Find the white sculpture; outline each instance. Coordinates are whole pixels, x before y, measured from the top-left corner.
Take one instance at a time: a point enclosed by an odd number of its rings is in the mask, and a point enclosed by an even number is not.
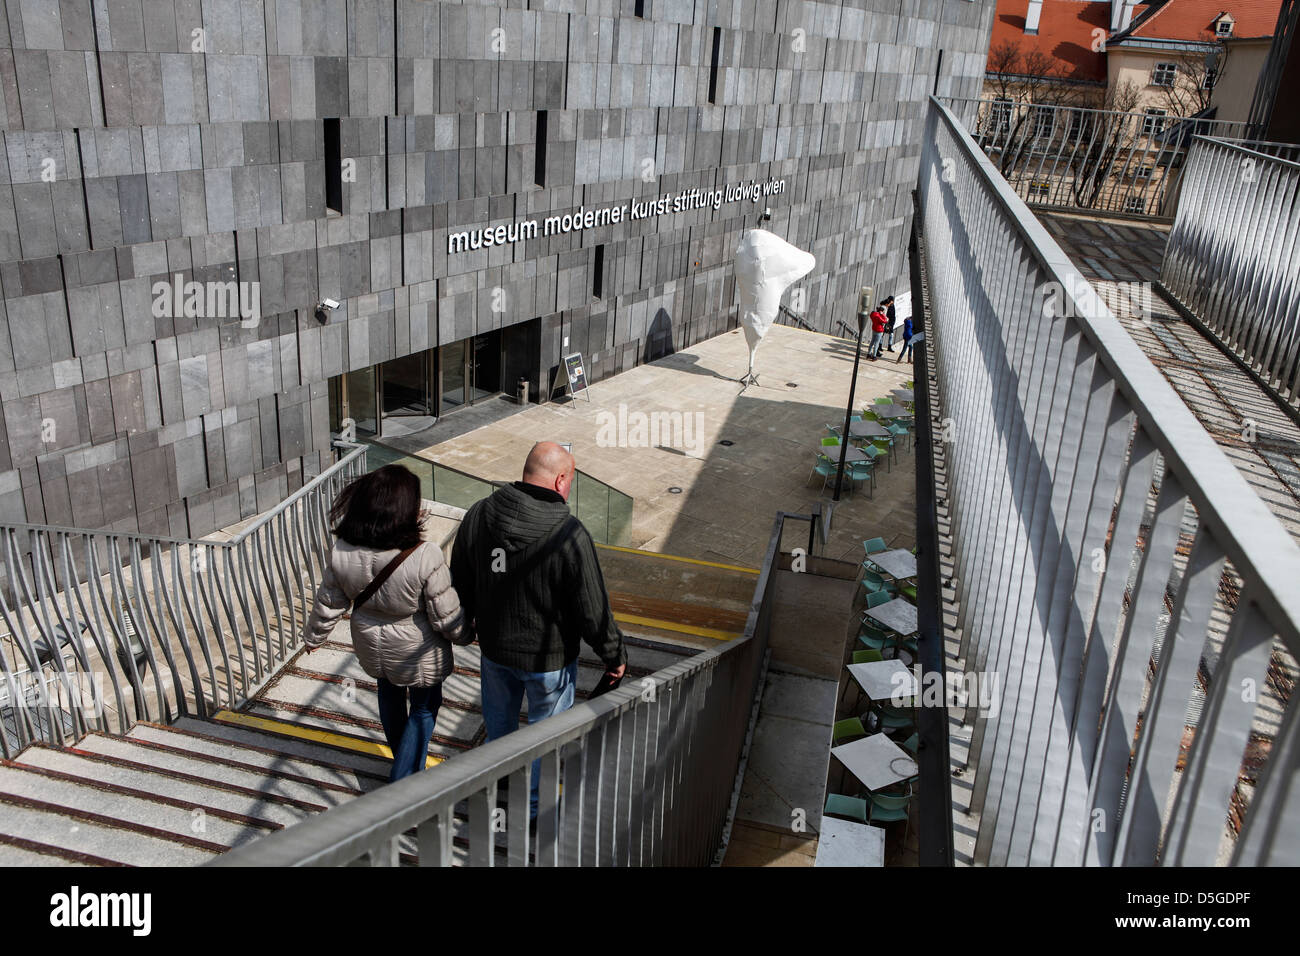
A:
[[[744,234],[736,250],[734,265],[740,299],[741,319],[749,349],[749,371],[741,381],[745,384],[756,384],[757,378],[754,372],[754,357],[757,346],[777,317],[781,298],[787,288],[811,271],[817,263],[813,255],[794,246],[772,233],[761,229],[753,229]]]

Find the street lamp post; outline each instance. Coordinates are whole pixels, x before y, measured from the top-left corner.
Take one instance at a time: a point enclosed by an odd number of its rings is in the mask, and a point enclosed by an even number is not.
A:
[[[861,340],[868,320],[873,292],[872,287],[861,287],[856,317],[858,329],[855,350],[855,358],[845,421],[841,436],[841,453],[833,498],[834,502],[839,502],[850,434],[851,419],[854,403],[856,384],[860,361]]]

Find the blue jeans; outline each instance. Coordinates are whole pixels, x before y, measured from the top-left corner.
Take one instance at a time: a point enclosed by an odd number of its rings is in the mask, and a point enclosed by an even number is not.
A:
[[[898,361],[902,361],[904,358],[911,359],[913,346],[910,339],[903,342]]]
[[[873,332],[870,342],[869,350],[868,354],[872,356],[878,355],[883,338],[884,332]]]
[[[390,783],[422,770],[426,767],[428,746],[433,734],[437,714],[442,701],[442,683],[424,687],[404,687],[395,685],[380,677],[378,681],[378,700],[380,717],[387,742],[393,754],[393,765],[390,775]],[[410,708],[408,714],[408,693]]]
[[[578,664],[576,659],[564,668],[547,672],[529,672],[495,663],[485,656],[481,656],[481,682],[482,710],[488,742],[518,729],[520,708],[525,694],[528,701],[528,721],[529,725],[573,707]],[[530,777],[530,814],[535,818],[538,811],[538,795],[540,764],[539,758],[533,762]]]

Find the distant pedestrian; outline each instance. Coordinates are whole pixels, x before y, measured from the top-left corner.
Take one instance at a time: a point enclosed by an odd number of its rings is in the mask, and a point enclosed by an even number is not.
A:
[[[914,336],[912,316],[908,316],[904,320],[902,334],[902,343],[897,361],[900,362],[906,357],[909,361],[913,361],[913,349],[912,340]]]
[[[868,360],[874,360],[878,358],[887,322],[886,314],[884,310],[886,304],[882,301],[870,314],[872,333],[868,354]]]
[[[441,549],[421,512],[420,479],[401,465],[387,465],[350,483],[339,495],[329,511],[337,538],[329,554],[303,639],[309,654],[324,644],[341,617],[350,610],[350,631],[353,649],[362,670],[377,683],[379,717],[393,758],[390,782],[423,770],[442,698],[442,683],[453,671],[452,643],[468,644],[474,636],[464,627],[462,609]]]
[[[896,323],[896,316],[893,296],[889,296],[884,302],[886,310],[885,347],[887,351],[893,352],[894,338]]]
[[[530,724],[574,706],[580,645],[586,643],[603,666],[608,681],[620,680],[626,669],[626,648],[612,611],[591,536],[566,505],[575,475],[575,458],[554,442],[540,442],[531,449],[523,469],[522,480],[502,487],[469,508],[457,534],[451,560],[452,575],[481,649],[480,675],[482,711],[488,741],[516,731],[525,695]],[[530,799],[532,816],[537,815],[539,760],[533,762]]]

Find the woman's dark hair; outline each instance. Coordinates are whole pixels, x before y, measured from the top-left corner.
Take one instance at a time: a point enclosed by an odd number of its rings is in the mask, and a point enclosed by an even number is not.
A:
[[[330,519],[335,525],[335,535],[353,545],[380,550],[403,549],[420,543],[419,516],[421,499],[419,478],[403,466],[394,464],[382,467],[354,481],[343,489],[331,506]]]

